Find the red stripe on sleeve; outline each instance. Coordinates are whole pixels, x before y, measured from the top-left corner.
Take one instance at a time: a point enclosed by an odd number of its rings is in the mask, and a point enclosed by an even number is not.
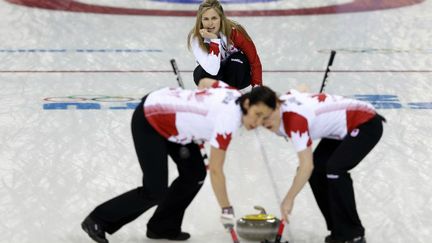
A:
[[[246,38],[241,32],[235,29],[233,29],[230,37],[233,42],[233,43],[236,48],[241,50],[246,55],[250,65],[251,69],[251,84],[256,85],[262,85],[262,67],[259,56],[258,56],[256,48],[253,42],[247,39]]]

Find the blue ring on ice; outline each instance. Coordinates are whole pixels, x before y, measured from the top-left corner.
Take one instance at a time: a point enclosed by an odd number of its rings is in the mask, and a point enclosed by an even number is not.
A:
[[[221,0],[219,1],[223,4],[237,4],[241,3],[245,4],[250,3],[258,3],[263,2],[263,3],[267,2],[271,2],[280,1],[278,0]],[[191,4],[199,4],[203,1],[201,0],[153,0],[151,1],[158,2],[167,2],[172,3]]]

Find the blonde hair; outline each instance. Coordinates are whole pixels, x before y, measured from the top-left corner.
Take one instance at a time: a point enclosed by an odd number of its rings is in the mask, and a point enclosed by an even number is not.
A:
[[[202,16],[207,10],[212,9],[216,11],[219,16],[221,20],[220,31],[227,37],[228,45],[233,45],[232,41],[230,38],[232,30],[233,28],[241,32],[247,39],[251,41],[250,37],[244,28],[238,23],[234,21],[227,18],[222,7],[222,6],[218,0],[204,0],[200,5],[197,12],[195,24],[189,33],[187,39],[188,43],[188,49],[191,49],[191,39],[197,37],[199,41],[199,45],[204,51],[209,51],[209,45],[204,42],[204,38],[201,36],[199,31],[203,28],[202,23]]]

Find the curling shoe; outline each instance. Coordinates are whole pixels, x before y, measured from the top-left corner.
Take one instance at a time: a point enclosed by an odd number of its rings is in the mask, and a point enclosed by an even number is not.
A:
[[[190,234],[185,232],[181,232],[177,234],[158,234],[148,229],[147,230],[146,236],[151,239],[165,239],[175,241],[184,241],[190,238]]]
[[[81,225],[82,228],[89,236],[91,238],[95,241],[99,243],[108,243],[108,241],[105,236],[105,232],[99,224],[98,224],[89,217],[91,216],[87,216]]]
[[[366,240],[364,236],[360,236],[353,238],[355,239],[349,240],[339,240],[333,239],[331,235],[329,235],[325,237],[325,243],[366,243]]]

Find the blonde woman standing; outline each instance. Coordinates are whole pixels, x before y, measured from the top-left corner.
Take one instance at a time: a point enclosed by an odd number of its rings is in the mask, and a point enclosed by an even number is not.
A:
[[[195,69],[193,74],[195,83],[199,86],[200,82],[203,78],[210,78],[218,80],[222,80],[231,86],[241,89],[262,85],[262,66],[254,44],[252,40],[244,28],[239,24],[234,21],[227,18],[219,1],[215,0],[204,0],[199,7],[197,13],[195,25],[190,32],[188,36],[188,47],[193,53],[198,65]]]

